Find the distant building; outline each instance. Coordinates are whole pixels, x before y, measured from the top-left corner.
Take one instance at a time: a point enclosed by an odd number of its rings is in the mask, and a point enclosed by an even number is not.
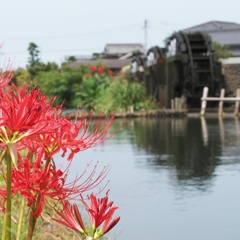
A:
[[[229,48],[227,49],[233,53],[233,57],[229,59],[233,63],[239,63],[240,61],[240,24],[236,23],[229,22],[215,21],[212,21],[205,23],[195,26],[182,30],[184,32],[189,33],[198,32],[202,32],[206,33],[210,35],[213,41],[216,41]]]
[[[114,71],[119,71],[126,67],[130,65],[134,56],[140,56],[144,54],[145,50],[142,44],[107,44],[104,49],[103,53],[96,54],[93,56],[74,56],[76,55],[72,56],[75,57],[75,61],[71,63],[69,63],[71,67],[76,67],[82,65],[95,65],[100,64],[105,66]],[[64,62],[68,62],[68,60],[70,56],[64,56],[63,61]]]
[[[89,60],[93,57],[89,55],[65,55],[67,56],[63,56],[61,60],[62,63],[67,62],[71,59],[70,58],[74,57],[75,61],[84,60]]]
[[[105,47],[103,54],[102,52],[102,57],[105,58],[114,58],[125,59],[133,57],[135,55],[143,55],[145,51],[145,50],[142,44],[107,44]]]
[[[71,65],[69,66],[73,67],[77,67],[83,65],[89,65],[87,66],[94,65],[103,65],[107,67],[109,69],[116,72],[117,70],[117,72],[121,70],[127,66],[130,66],[132,60],[130,59],[94,59],[90,60],[78,60],[69,64]]]

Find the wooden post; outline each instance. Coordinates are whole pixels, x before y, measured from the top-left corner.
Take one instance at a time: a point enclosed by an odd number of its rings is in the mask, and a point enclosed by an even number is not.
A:
[[[208,90],[208,87],[204,87],[203,90],[202,102],[201,106],[201,110],[200,115],[203,115],[201,116],[205,115],[206,108],[207,102],[208,101],[204,99],[207,98],[209,88]]]
[[[181,109],[181,98],[176,97],[174,100],[175,104],[175,109]]]
[[[172,99],[171,102],[171,109],[174,110],[174,99]]]
[[[239,114],[239,101],[236,101],[235,103],[235,107],[234,114],[237,115]],[[236,92],[236,97],[239,98],[240,98],[240,89],[237,89]]]
[[[220,100],[219,103],[219,105],[218,116],[222,116],[223,114],[223,100]],[[222,98],[223,99],[225,94],[225,89],[221,89],[220,98]]]
[[[208,130],[205,117],[203,116],[201,116],[201,121],[202,131],[204,146],[207,146],[208,144]]]

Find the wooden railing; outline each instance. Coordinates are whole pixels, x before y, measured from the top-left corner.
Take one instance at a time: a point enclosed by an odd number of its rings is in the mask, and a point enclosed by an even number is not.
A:
[[[202,103],[201,104],[201,110],[200,114],[203,115],[205,115],[207,105],[207,101],[219,101],[218,115],[221,116],[223,115],[223,102],[235,102],[235,106],[234,113],[236,115],[240,114],[239,113],[240,93],[240,89],[237,89],[236,92],[236,97],[224,97],[225,95],[225,89],[221,89],[220,97],[207,97],[209,89],[207,88],[209,87],[204,87],[203,91],[203,95],[201,99]]]

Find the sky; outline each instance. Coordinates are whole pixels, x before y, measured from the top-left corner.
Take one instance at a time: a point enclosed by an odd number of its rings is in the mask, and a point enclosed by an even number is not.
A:
[[[111,43],[140,43],[147,46],[147,49],[154,46],[164,47],[164,39],[171,35],[175,31],[177,31],[211,21],[220,21],[240,23],[240,13],[239,15],[240,4],[240,0],[203,0],[199,1],[191,0],[167,0],[163,1],[157,0],[122,0],[120,1],[114,0],[5,0],[0,0],[0,20],[1,24],[0,45],[2,44],[0,51],[0,68],[9,61],[14,61],[13,68],[25,68],[27,64],[29,55],[27,49],[30,42],[34,42],[39,48],[40,52],[39,56],[42,62],[55,62],[60,65],[64,55],[91,55],[95,52],[103,52],[106,44]],[[147,27],[145,32],[144,21],[147,21]],[[144,39],[147,32],[147,41]]]

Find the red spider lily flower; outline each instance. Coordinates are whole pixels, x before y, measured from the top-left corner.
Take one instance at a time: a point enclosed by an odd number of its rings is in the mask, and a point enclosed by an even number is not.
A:
[[[6,69],[4,66],[5,71],[1,73],[0,80],[0,89],[1,89],[7,86],[8,84],[11,80],[14,74],[12,70],[12,64],[9,62],[6,67]],[[3,45],[0,45],[0,50],[2,46]]]
[[[115,206],[113,206],[113,201],[109,202],[108,201],[108,192],[104,198],[99,198],[97,199],[95,195],[92,193],[89,197],[90,203],[91,201],[90,205],[87,204],[85,200],[81,199],[90,217],[93,227],[92,235],[93,239],[97,239],[99,238],[108,232],[117,224],[120,219],[120,217],[119,216],[115,218],[112,221],[112,219],[114,212],[119,208]],[[101,224],[103,224],[102,228],[99,231],[98,229]]]
[[[113,113],[109,118],[105,118],[102,112],[96,122],[92,127],[92,113],[90,113],[89,119],[86,115],[82,115],[80,119],[78,115],[76,115],[75,120],[71,121],[65,118],[57,120],[55,125],[57,125],[58,129],[48,133],[35,135],[23,141],[26,147],[32,146],[36,148],[40,147],[45,150],[46,154],[52,155],[61,150],[63,151],[63,158],[69,149],[70,151],[67,159],[71,161],[76,153],[97,145],[103,142],[112,136],[115,133],[108,133],[114,119],[115,115]]]
[[[89,198],[91,202],[91,206],[88,206],[86,202],[82,198],[82,201],[87,210],[93,225],[91,233],[89,233],[86,229],[76,203],[71,206],[68,202],[62,202],[63,206],[63,211],[56,211],[58,218],[52,218],[53,220],[58,222],[72,229],[80,232],[86,236],[90,236],[92,240],[98,239],[108,232],[117,224],[120,219],[119,216],[112,220],[112,217],[115,211],[118,207],[113,206],[113,202],[108,202],[108,198],[107,196],[103,198],[97,200],[96,196],[92,193]],[[102,229],[97,229],[101,224],[103,224]]]
[[[98,73],[101,74],[102,74],[104,70],[104,66],[99,66],[98,69]]]
[[[76,203],[75,202],[72,206],[68,201],[64,201],[63,203],[62,201],[63,209],[62,211],[55,210],[58,217],[56,218],[51,218],[55,221],[68,227],[85,235],[85,236],[89,236],[89,235],[86,228]]]
[[[12,161],[15,167],[16,167],[18,157],[16,144],[23,139],[34,134],[54,131],[54,129],[58,127],[56,124],[51,124],[54,119],[61,106],[54,108],[52,106],[54,102],[55,98],[52,98],[48,103],[45,95],[41,94],[40,90],[36,89],[28,90],[25,84],[21,89],[15,86],[16,85],[11,85],[6,93],[4,92],[0,92],[0,144],[3,146],[8,148],[10,152]]]
[[[100,184],[109,172],[109,168],[105,167],[95,178],[97,164],[95,165],[91,173],[86,178],[85,175],[90,165],[88,165],[84,172],[72,182],[66,183],[66,179],[68,174],[69,166],[67,168],[64,172],[59,169],[57,170],[54,164],[50,163],[47,167],[43,165],[40,161],[32,162],[27,158],[17,165],[17,169],[12,169],[12,187],[11,185],[12,196],[14,196],[19,192],[23,197],[27,199],[29,207],[36,204],[38,198],[39,203],[34,214],[37,218],[41,215],[45,202],[48,203],[46,197],[59,201],[68,200],[79,200],[82,193],[91,189],[95,187]],[[0,191],[0,195],[6,200],[6,189],[1,187]],[[85,180],[79,183],[83,177]]]
[[[0,134],[1,136],[0,141],[5,142],[5,143],[9,141],[16,142],[24,137],[29,136],[33,134],[44,132],[48,132],[52,130],[55,126],[50,125],[48,121],[52,120],[54,116],[57,112],[59,108],[53,108],[54,98],[49,102],[47,102],[47,97],[40,92],[40,90],[36,89],[28,90],[25,84],[21,89],[15,86],[16,85],[11,85],[9,88],[7,93],[2,94],[0,101]]]
[[[61,148],[65,154],[68,148],[71,152],[68,157],[68,161],[72,159],[75,153],[82,151],[99,144],[110,138],[114,133],[109,134],[109,130],[114,120],[115,114],[113,114],[108,118],[104,119],[104,115],[105,114],[101,113],[97,121],[91,129],[92,119],[92,112],[87,120],[86,116],[82,116],[79,122],[77,114],[74,122],[71,122],[71,125],[65,125],[63,132],[62,130]]]
[[[0,77],[0,89],[1,89],[7,86],[8,84],[11,80],[13,76],[13,72],[9,69],[9,70],[3,72]]]
[[[91,65],[90,68],[92,72],[95,72],[97,69],[97,67],[93,65]]]

